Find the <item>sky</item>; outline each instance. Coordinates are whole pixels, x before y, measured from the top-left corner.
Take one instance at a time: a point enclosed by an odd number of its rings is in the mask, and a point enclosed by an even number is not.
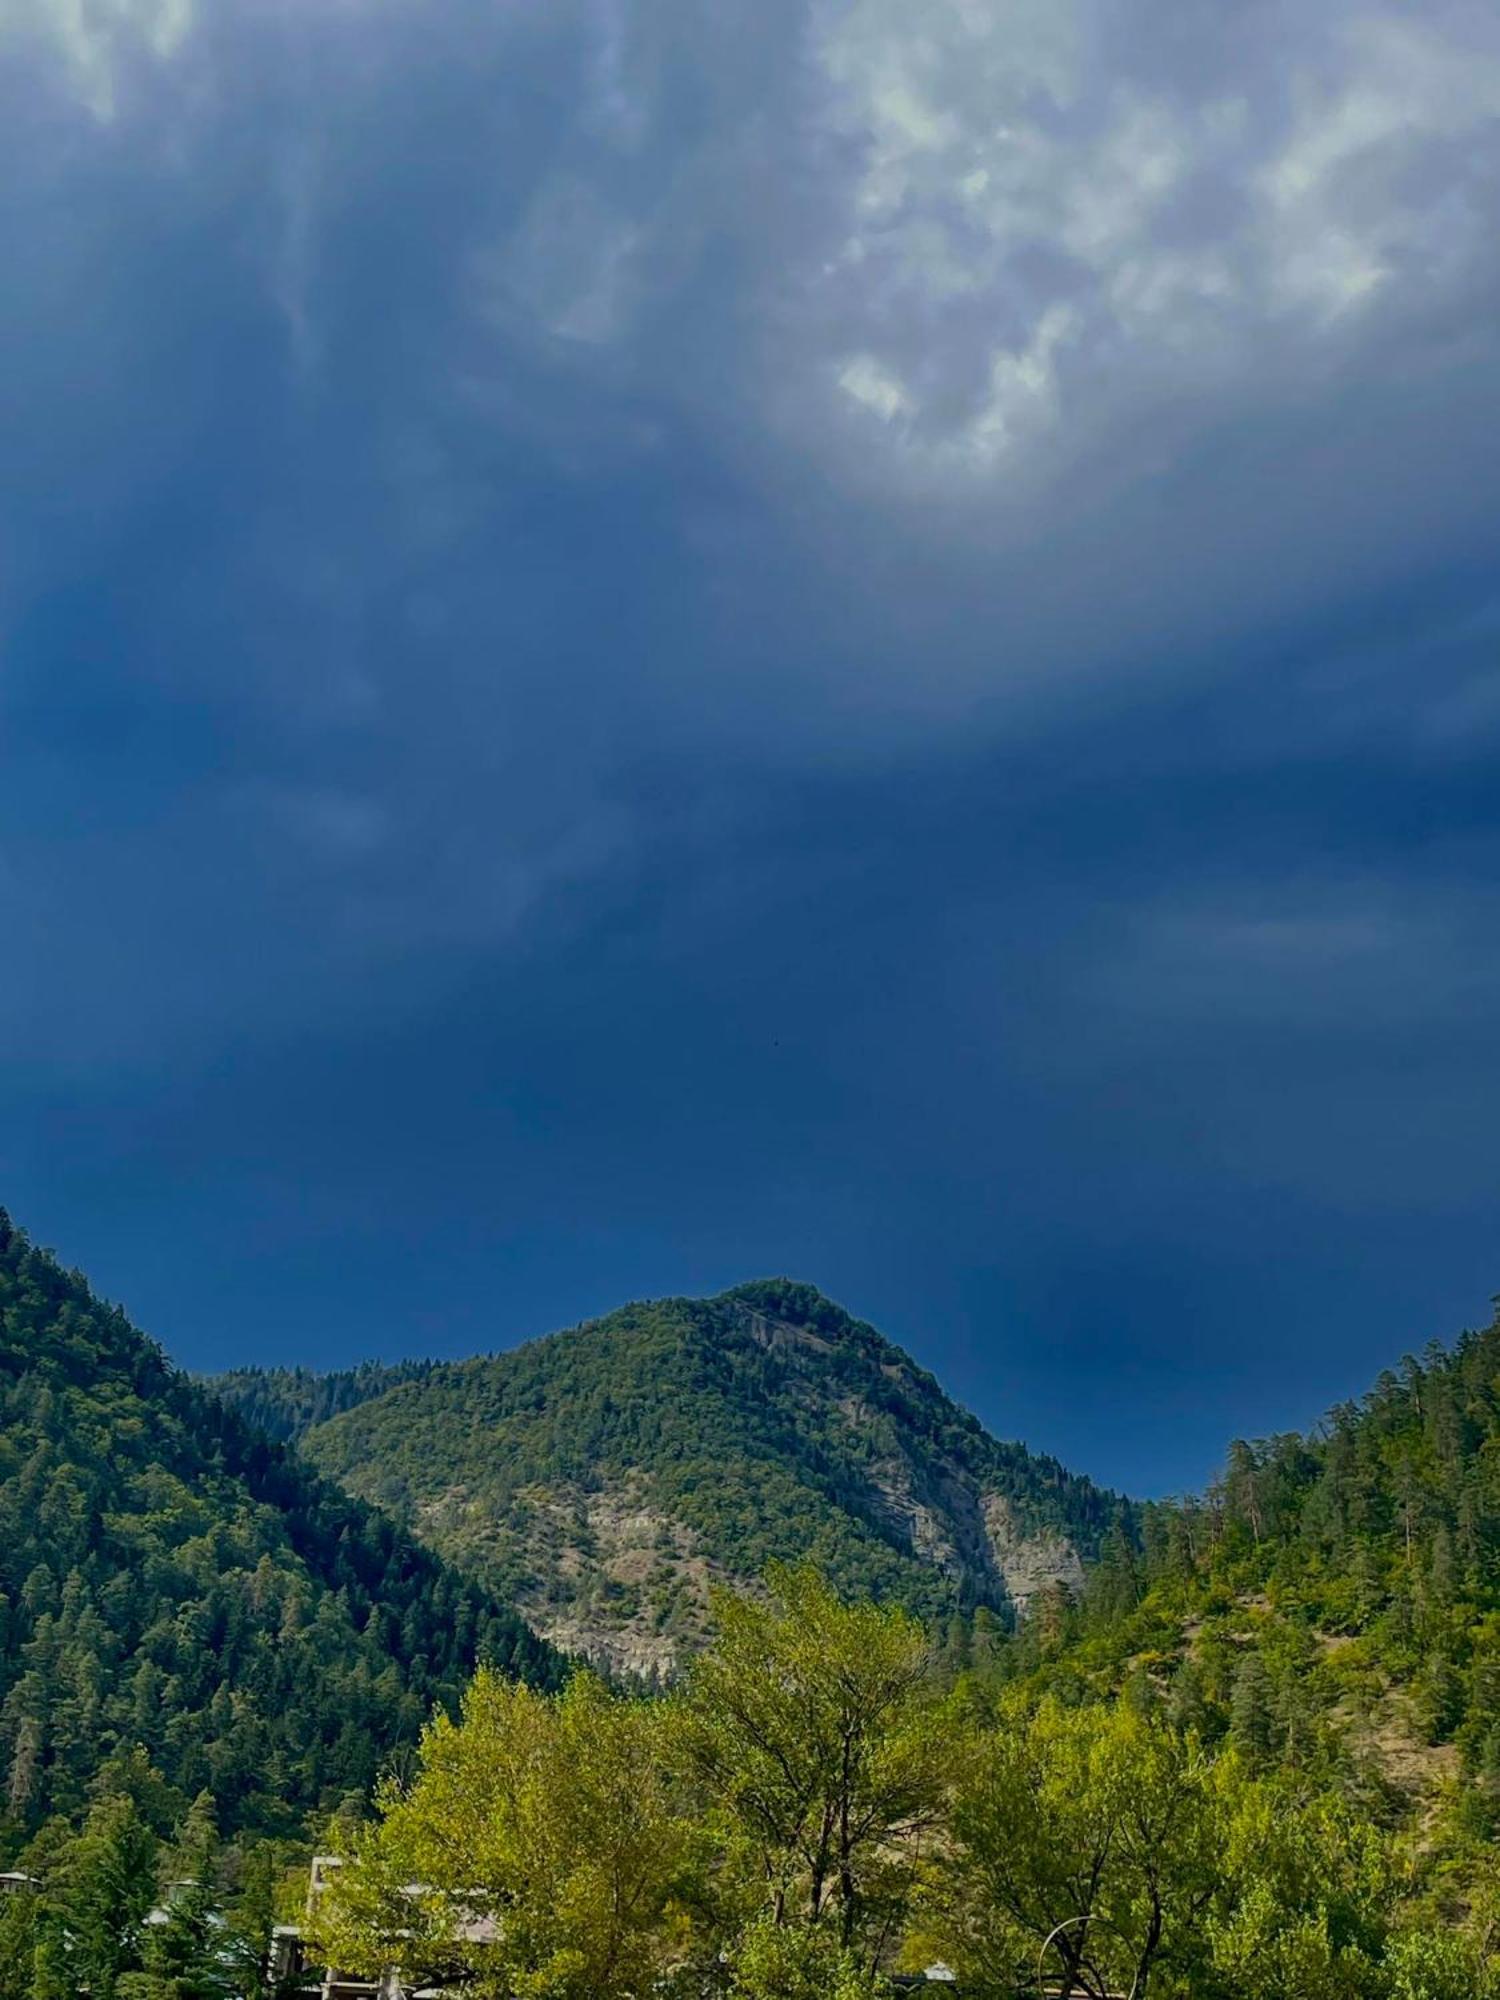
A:
[[[1232,1437],[1305,1426],[1403,1353],[1488,1319],[1500,1253],[1500,13],[1480,0],[1242,0],[213,0],[0,0],[0,1200],[191,1367],[484,1352],[644,1297],[792,1273],[878,1323],[992,1426],[1138,1495],[1201,1485]]]

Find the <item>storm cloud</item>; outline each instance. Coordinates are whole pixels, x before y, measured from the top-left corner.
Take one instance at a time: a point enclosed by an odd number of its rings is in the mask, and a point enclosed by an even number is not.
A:
[[[0,924],[0,1158],[9,1202],[193,1362],[487,1347],[646,1292],[795,1268],[888,1326],[996,1424],[1143,1491],[1203,1477],[1229,1431],[1304,1422],[1399,1350],[1478,1315],[1495,1280],[1500,721],[1500,19],[1474,4],[1119,5],[1083,0],[473,4],[468,0],[11,0],[0,8]]]

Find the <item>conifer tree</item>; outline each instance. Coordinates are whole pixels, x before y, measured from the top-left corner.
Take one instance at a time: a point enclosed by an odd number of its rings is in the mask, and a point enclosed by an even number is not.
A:
[[[44,1970],[38,1973],[39,2000],[64,1973],[73,1991],[86,1990],[90,2000],[116,2000],[123,1976],[139,1966],[145,1920],[154,1898],[157,1842],[130,1798],[117,1796],[101,1800],[90,1812],[80,1834],[62,1856],[39,1951]]]
[[[163,1905],[144,1935],[141,1971],[122,1981],[121,2000],[217,2000],[228,1991],[227,1940],[217,1905],[218,1840],[212,1799],[205,1792],[194,1802],[176,1845],[168,1856]]]
[[[1275,1744],[1276,1726],[1271,1683],[1264,1663],[1258,1651],[1252,1650],[1241,1660],[1235,1675],[1230,1705],[1230,1738],[1250,1770],[1261,1770],[1270,1759]]]

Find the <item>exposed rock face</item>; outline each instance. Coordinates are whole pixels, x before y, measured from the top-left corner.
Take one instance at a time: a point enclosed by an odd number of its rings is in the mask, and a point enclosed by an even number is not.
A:
[[[983,1501],[983,1518],[993,1563],[1002,1578],[1008,1596],[1019,1615],[1024,1615],[1035,1595],[1047,1586],[1060,1583],[1073,1594],[1083,1587],[1084,1568],[1076,1546],[1055,1530],[1028,1533],[1018,1526],[1013,1504],[1001,1495],[990,1494]]]
[[[732,1303],[727,1310],[729,1318],[758,1345],[771,1352],[788,1352],[800,1349],[807,1353],[826,1355],[834,1351],[834,1342],[805,1326],[781,1319],[738,1303]]]
[[[552,1567],[577,1588],[567,1601],[524,1586],[517,1591],[518,1606],[541,1635],[613,1672],[662,1681],[711,1630],[710,1590],[737,1579],[702,1554],[696,1532],[646,1500],[646,1482],[636,1477],[585,1495],[577,1490],[534,1496],[560,1536]],[[914,1461],[897,1450],[872,1458],[869,1475],[872,1503],[914,1558],[950,1576],[969,1596],[1025,1616],[1035,1594],[1051,1585],[1081,1589],[1084,1565],[1074,1544],[1057,1530],[1028,1531],[1010,1499],[985,1491],[960,1468],[940,1467],[937,1478],[921,1485]],[[807,1328],[742,1309],[733,1316],[767,1353],[813,1357],[830,1353],[834,1344]],[[838,1415],[852,1432],[869,1439],[878,1433],[877,1413],[863,1396],[847,1395],[832,1399]],[[889,1380],[901,1380],[900,1363],[884,1363],[881,1372]]]
[[[1011,1501],[1001,1494],[983,1491],[975,1481],[954,1470],[942,1478],[936,1490],[923,1495],[915,1490],[911,1464],[896,1458],[876,1467],[871,1475],[893,1525],[916,1557],[944,1571],[980,1601],[1005,1601],[1018,1616],[1024,1616],[1033,1597],[1045,1587],[1060,1583],[1073,1594],[1082,1587],[1083,1564],[1075,1544],[1056,1529],[1028,1530]]]
[[[633,1478],[585,1494],[576,1489],[537,1495],[537,1506],[549,1513],[560,1541],[556,1577],[570,1587],[559,1605],[544,1585],[524,1591],[528,1621],[566,1651],[585,1657],[609,1673],[657,1681],[667,1678],[684,1650],[701,1641],[709,1626],[709,1593],[714,1584],[730,1581],[700,1551],[695,1531],[648,1502],[644,1480]]]
[[[662,1683],[683,1655],[701,1643],[709,1628],[709,1591],[735,1580],[702,1553],[696,1531],[651,1502],[647,1479],[634,1474],[586,1489],[574,1483],[527,1486],[501,1514],[486,1501],[455,1490],[423,1510],[420,1524],[425,1537],[440,1545],[462,1545],[475,1568],[504,1570],[513,1576],[516,1600],[532,1629],[609,1674]]]

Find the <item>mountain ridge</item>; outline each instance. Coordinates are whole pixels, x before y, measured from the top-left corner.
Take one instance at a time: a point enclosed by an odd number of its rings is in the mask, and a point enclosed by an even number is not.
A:
[[[49,1813],[77,1811],[102,1766],[143,1753],[155,1779],[184,1800],[211,1788],[226,1826],[277,1828],[366,1792],[394,1749],[414,1742],[435,1704],[450,1707],[481,1659],[552,1685],[564,1664],[509,1608],[380,1513],[244,1423],[237,1413],[172,1366],[157,1345],[0,1213],[0,1840],[23,1834]]]
[[[543,1634],[614,1669],[660,1676],[705,1637],[713,1585],[754,1583],[771,1560],[813,1556],[843,1588],[894,1598],[933,1622],[979,1610],[1006,1620],[1050,1584],[1080,1585],[1083,1565],[1112,1525],[1133,1522],[1133,1506],[1043,1455],[995,1438],[909,1355],[806,1283],[762,1278],[710,1298],[644,1300],[505,1352],[426,1368],[300,1430],[299,1446],[322,1471],[406,1519],[431,1544],[514,1600]],[[220,1391],[264,1401],[276,1385],[243,1373]]]
[[[1005,1669],[1078,1702],[1122,1697],[1165,1714],[1212,1746],[1227,1739],[1249,1769],[1279,1768],[1342,1790],[1368,1810],[1468,1845],[1500,1837],[1500,1300],[1490,1321],[1380,1371],[1363,1397],[1337,1402],[1311,1430],[1229,1442],[1223,1473],[1200,1495],[1141,1504],[1137,1542],[1111,1541],[1091,1568],[1083,1599],[1011,1646]]]
[[[264,1367],[250,1365],[219,1372],[200,1372],[194,1378],[220,1400],[233,1406],[250,1426],[278,1443],[293,1444],[308,1430],[407,1381],[421,1379],[444,1364],[435,1360],[411,1358],[393,1362],[363,1361],[343,1369],[316,1370],[301,1365]]]

